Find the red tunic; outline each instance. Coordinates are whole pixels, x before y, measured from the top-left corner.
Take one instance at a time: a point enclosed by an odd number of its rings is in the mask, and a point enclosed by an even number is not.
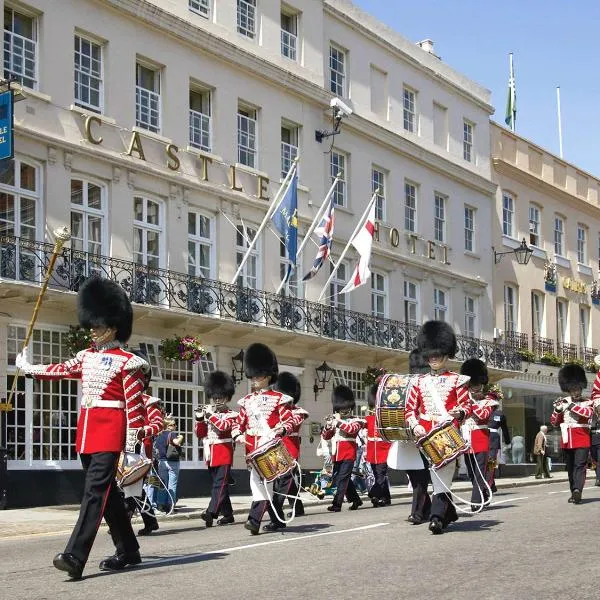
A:
[[[356,438],[361,429],[365,426],[364,420],[353,417],[342,419],[337,427],[329,428],[325,428],[322,433],[322,438],[326,440],[332,439],[332,458],[334,462],[338,462],[346,460],[356,461],[357,445]]]
[[[291,407],[292,417],[292,428],[290,433],[283,438],[283,440],[288,450],[294,459],[298,460],[299,458],[301,442],[300,431],[302,425],[304,421],[309,415],[309,413],[301,407],[293,406]]]
[[[589,448],[591,444],[590,426],[594,408],[594,401],[585,399],[575,402],[569,397],[564,399],[571,401],[570,408],[566,408],[561,412],[553,411],[550,421],[553,426],[560,426],[561,432],[561,448],[566,449],[585,448]]]
[[[238,416],[237,412],[228,409],[224,411],[208,415],[205,421],[197,421],[195,430],[197,437],[204,440],[204,449],[205,447],[204,459],[208,467],[214,467],[233,464],[234,446],[231,432],[236,420]]]
[[[376,419],[375,415],[369,415],[365,417],[367,429],[367,438],[366,461],[372,464],[386,463],[391,443],[382,439],[378,434],[376,426]]]
[[[142,397],[143,402],[146,409],[147,419],[144,425],[144,438],[143,443],[146,457],[151,458],[153,454],[153,447],[152,438],[163,430],[164,426],[163,416],[159,407],[160,399],[144,393]]]
[[[472,402],[472,414],[464,426],[470,429],[471,447],[470,452],[474,454],[478,453],[489,452],[490,442],[490,435],[488,422],[495,408],[499,404],[493,396],[489,395],[482,400]]]

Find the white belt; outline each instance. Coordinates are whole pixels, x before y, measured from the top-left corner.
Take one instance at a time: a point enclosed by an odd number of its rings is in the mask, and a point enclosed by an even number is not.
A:
[[[590,428],[590,425],[588,424],[567,424],[565,425],[569,428]]]
[[[488,426],[486,425],[474,425],[470,428],[473,430],[484,430],[488,429]],[[491,429],[490,431],[492,431]],[[495,431],[497,431],[496,429]]]
[[[286,438],[287,437],[300,437],[300,434],[297,432],[292,432],[294,433],[287,434]]]
[[[381,442],[386,441],[379,437],[368,437],[367,439],[368,441],[377,442]]]
[[[110,400],[94,399],[90,399],[83,397],[81,405],[84,408],[117,408],[121,409],[125,408],[125,401]]]
[[[490,433],[491,432],[498,433],[498,429],[493,428],[489,428]]]
[[[231,438],[217,438],[219,439],[209,440],[210,445],[211,444],[217,444],[230,443],[234,440]]]

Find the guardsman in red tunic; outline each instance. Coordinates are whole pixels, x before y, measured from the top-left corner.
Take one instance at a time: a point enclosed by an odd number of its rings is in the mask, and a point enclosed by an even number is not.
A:
[[[376,406],[376,399],[378,383],[375,383],[371,388],[369,393],[368,404],[372,414],[365,416],[367,432],[366,460],[371,466],[374,475],[375,481],[368,494],[373,507],[386,506],[391,505],[391,499],[387,475],[388,466],[387,461],[389,450],[392,444],[380,437],[376,425],[376,415],[373,413]]]
[[[558,378],[561,391],[570,395],[560,398],[554,402],[554,410],[550,421],[553,426],[560,426],[561,434],[561,447],[564,453],[571,493],[569,503],[580,504],[583,488],[585,484],[587,459],[591,443],[590,427],[594,409],[594,400],[582,397],[582,391],[587,385],[586,373],[580,365],[574,364],[566,364],[559,371]]]
[[[462,427],[463,438],[471,444],[469,453],[465,455],[466,466],[470,480],[473,486],[471,500],[473,512],[480,511],[482,503],[488,503],[490,494],[489,486],[487,482],[487,470],[490,441],[488,422],[495,408],[499,406],[498,400],[491,394],[486,394],[485,389],[489,381],[487,366],[481,360],[474,358],[466,360],[461,367],[460,373],[470,377],[468,386],[472,401],[472,414],[464,423]]]
[[[48,380],[81,379],[81,409],[77,424],[76,445],[85,473],[84,491],[79,518],[64,552],[55,556],[53,564],[58,569],[67,572],[72,579],[79,579],[86,563],[103,516],[109,526],[117,554],[100,562],[100,570],[118,570],[141,562],[138,543],[127,515],[123,501],[116,487],[115,475],[120,454],[124,449],[134,452],[136,442],[153,433],[153,428],[147,424],[147,415],[143,400],[144,370],[149,368],[148,363],[122,347],[131,335],[133,315],[131,304],[123,289],[117,283],[94,276],[84,282],[79,291],[78,302],[79,323],[83,328],[90,329],[94,347],[80,352],[72,359],[60,364],[42,365],[30,365],[25,351],[17,357],[16,366],[35,378]],[[126,449],[126,435],[130,447]]]
[[[229,483],[230,473],[233,462],[234,446],[231,432],[238,414],[227,406],[235,392],[235,385],[231,376],[221,371],[215,371],[209,374],[205,383],[205,396],[211,403],[196,413],[196,434],[203,442],[204,458],[213,482],[210,502],[208,508],[201,516],[207,527],[212,527],[214,520],[219,514],[223,515],[217,521],[217,525],[227,525],[235,522],[229,492]]]
[[[446,422],[452,421],[456,428],[471,414],[471,402],[467,386],[469,377],[447,370],[447,361],[455,356],[457,349],[456,337],[452,329],[447,323],[440,321],[428,321],[421,328],[417,337],[417,348],[428,362],[431,370],[430,374],[419,375],[413,383],[406,404],[406,420],[414,435],[418,439],[424,436],[435,427]],[[455,460],[438,469],[430,469],[433,488],[433,493],[429,529],[435,535],[443,533],[443,529],[450,523],[459,519],[448,492],[451,488],[455,465]]]
[[[365,425],[365,420],[351,416],[355,406],[354,394],[348,386],[339,385],[333,389],[332,404],[334,412],[327,420],[321,436],[326,440],[332,440],[333,477],[333,484],[337,489],[332,503],[326,510],[339,513],[345,496],[352,503],[348,510],[356,510],[363,504],[351,479],[353,466],[357,456],[357,443],[356,439],[360,431]]]
[[[252,392],[237,402],[241,409],[232,430],[233,441],[244,435],[245,440],[246,456],[275,438],[280,438],[292,431],[292,414],[290,409],[292,398],[271,388],[277,379],[278,365],[275,355],[267,345],[256,343],[249,346],[244,355],[246,377],[251,380]],[[253,467],[250,472],[250,481],[253,500],[245,527],[254,535],[258,535],[262,519],[273,493],[273,484],[264,482]]]

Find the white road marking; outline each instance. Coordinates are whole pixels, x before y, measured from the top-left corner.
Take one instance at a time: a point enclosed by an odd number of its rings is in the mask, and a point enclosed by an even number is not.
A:
[[[570,489],[564,490],[548,492],[549,495],[554,494],[566,493],[570,493],[572,491]]]
[[[515,497],[517,498],[512,498],[496,501],[491,503],[490,506],[494,506],[519,500],[524,500],[530,498],[528,497]]]

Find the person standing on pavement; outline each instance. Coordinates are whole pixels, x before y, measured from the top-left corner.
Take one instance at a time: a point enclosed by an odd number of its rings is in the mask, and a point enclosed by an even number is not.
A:
[[[156,495],[157,508],[166,513],[172,513],[175,509],[177,498],[177,491],[180,466],[180,459],[182,452],[183,436],[176,431],[176,424],[175,420],[171,415],[167,415],[164,420],[165,429],[155,439],[154,446],[158,454],[158,474],[164,485],[164,489],[160,489]]]
[[[540,429],[535,438],[533,453],[536,457],[536,464],[535,477],[536,479],[547,478],[551,478],[548,467],[547,444],[547,433],[548,429],[546,425],[541,425]]]
[[[506,418],[500,405],[492,413],[488,422],[488,426],[490,435],[489,440],[488,471],[488,483],[493,494],[497,491],[495,480],[495,474],[498,463],[498,458],[501,451],[501,445],[503,441],[505,449],[511,445],[511,439],[508,428]],[[497,386],[492,386],[491,392],[495,395],[496,399],[500,402],[503,397],[501,389]]]

